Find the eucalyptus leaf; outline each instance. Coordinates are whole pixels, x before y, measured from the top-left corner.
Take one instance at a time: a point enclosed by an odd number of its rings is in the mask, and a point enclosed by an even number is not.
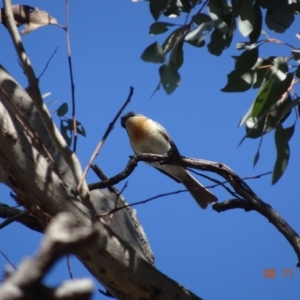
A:
[[[211,21],[207,22],[205,22],[201,24],[195,29],[187,33],[185,37],[185,41],[193,42],[197,45],[199,45],[205,38],[213,28],[214,27],[214,23]]]
[[[176,69],[175,70],[172,66],[165,64],[159,68],[159,72],[162,85],[167,94],[171,94],[178,86],[180,83],[180,76]]]
[[[254,43],[257,42],[257,41],[260,36],[262,32],[262,30],[263,18],[259,1],[255,1],[253,8],[254,18],[253,29],[249,35],[250,42]]]
[[[161,34],[169,30],[168,26],[169,27],[175,26],[175,24],[164,22],[155,22],[150,26],[149,31],[150,35],[154,35]]]
[[[211,39],[207,47],[210,53],[217,56],[220,56],[225,49],[229,47],[231,40],[224,34],[219,31],[220,30],[215,29],[212,33],[211,35]]]
[[[141,59],[145,61],[146,62],[159,63],[163,63],[165,59],[164,57],[164,53],[162,47],[158,42],[154,42],[154,43],[147,47],[144,51],[141,56]]]
[[[197,14],[192,17],[192,21],[198,25],[202,25],[200,24],[207,22],[211,22],[212,20],[212,18],[208,15],[204,13],[200,13],[198,14]]]
[[[185,29],[185,27],[183,26],[173,31],[167,38],[164,42],[162,46],[163,52],[165,54],[166,54],[170,51],[171,51],[175,44],[178,39],[179,38],[181,37]]]
[[[237,59],[236,62],[235,69],[237,73],[242,75],[243,74],[250,70],[255,64],[257,62],[258,56],[258,47],[253,47],[255,48],[245,50]]]
[[[57,110],[57,115],[60,117],[64,116],[68,111],[68,105],[66,102],[62,104]]]
[[[60,129],[61,133],[65,140],[68,146],[70,147],[72,142],[72,136],[70,127],[67,121],[63,120],[61,120],[60,125]]]
[[[250,35],[250,34],[254,29],[255,17],[255,13],[252,4],[253,0],[244,0],[240,2],[240,6],[238,22],[238,27],[241,34],[245,37]]]
[[[274,185],[281,178],[285,171],[287,167],[290,155],[290,151],[288,142],[290,133],[291,130],[288,128],[284,129],[280,123],[275,132],[275,143],[277,152],[277,156],[273,171],[272,178],[272,184]]]
[[[255,167],[260,157],[259,149],[258,149],[254,157],[253,166],[254,167]]]
[[[251,88],[251,87],[253,80],[253,72],[246,72],[246,73],[242,75],[238,74],[235,70],[228,74],[227,77],[227,83],[225,87],[221,89],[221,91],[226,92],[243,92]]]
[[[178,70],[181,66],[183,62],[183,48],[184,36],[183,36],[177,40],[175,46],[174,46],[170,55],[170,59],[169,64],[176,70]]]
[[[295,61],[298,61],[296,62],[300,63],[300,50],[292,50],[291,52]]]
[[[164,11],[168,5],[170,1],[168,0],[150,0],[149,3],[149,5],[150,11],[152,15],[155,20],[158,20],[160,16]]]

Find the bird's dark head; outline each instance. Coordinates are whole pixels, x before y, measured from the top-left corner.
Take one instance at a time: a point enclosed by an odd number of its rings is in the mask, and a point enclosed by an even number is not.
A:
[[[124,128],[126,128],[126,121],[130,118],[135,116],[138,115],[133,112],[129,112],[127,113],[121,117],[121,126]]]

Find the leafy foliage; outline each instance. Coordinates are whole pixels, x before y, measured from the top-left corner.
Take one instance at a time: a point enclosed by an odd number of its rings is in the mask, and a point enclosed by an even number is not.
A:
[[[68,105],[67,103],[63,103],[57,110],[56,112],[58,117],[60,117],[60,129],[61,133],[65,140],[68,146],[70,147],[72,143],[72,140],[74,129],[73,119],[68,118],[64,117],[68,112]],[[86,133],[84,128],[80,122],[76,120],[76,132],[81,135],[85,137],[86,137]]]
[[[150,27],[150,34],[155,35],[162,34],[175,27],[161,45],[157,42],[152,44],[141,54],[144,61],[163,64],[159,67],[160,82],[154,93],[162,86],[167,94],[171,94],[180,85],[180,77],[179,70],[184,60],[184,48],[186,43],[201,49],[206,45],[209,52],[214,55],[219,56],[230,46],[237,29],[248,41],[241,42],[236,45],[237,50],[243,50],[241,54],[233,57],[235,64],[234,69],[227,76],[227,83],[221,90],[225,92],[244,92],[252,88],[258,89],[258,93],[248,111],[241,119],[240,126],[245,125],[246,133],[241,142],[246,138],[260,138],[259,148],[254,158],[254,166],[260,158],[259,151],[263,136],[271,131],[275,131],[275,142],[277,153],[272,182],[276,183],[283,173],[288,163],[289,155],[288,141],[292,134],[285,139],[286,132],[294,131],[294,126],[285,128],[283,124],[290,115],[298,116],[300,112],[299,98],[293,91],[293,87],[300,79],[300,50],[288,44],[292,49],[288,56],[259,57],[259,49],[268,43],[286,44],[284,42],[268,37],[258,40],[262,35],[265,25],[269,30],[279,33],[283,33],[290,27],[300,10],[300,2],[292,0],[278,0],[274,1],[262,0],[234,0],[230,2],[225,0],[149,0],[150,11],[155,21]],[[171,17],[177,17],[186,13],[183,24],[158,21],[162,16]],[[300,40],[300,32],[296,35]],[[209,42],[205,42],[207,38],[211,38]]]

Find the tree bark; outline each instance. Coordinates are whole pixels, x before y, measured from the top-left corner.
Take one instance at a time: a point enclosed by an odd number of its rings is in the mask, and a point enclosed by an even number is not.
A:
[[[164,299],[201,299],[177,283],[160,272],[148,262],[137,239],[136,232],[126,210],[121,210],[114,214],[111,220],[107,217],[100,218],[95,216],[101,212],[108,212],[114,205],[117,196],[107,191],[101,190],[92,191],[89,196],[83,199],[74,193],[77,187],[74,173],[55,145],[44,125],[40,116],[27,92],[12,78],[0,64],[0,182],[10,187],[16,195],[16,200],[30,212],[40,223],[42,227],[47,225],[59,212],[70,212],[79,226],[93,227],[98,233],[96,240],[87,247],[82,247],[74,253],[101,284],[114,296],[119,299]]]

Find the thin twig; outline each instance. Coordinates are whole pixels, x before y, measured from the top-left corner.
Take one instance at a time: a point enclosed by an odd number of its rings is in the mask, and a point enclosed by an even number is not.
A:
[[[74,279],[71,268],[70,258],[70,254],[67,254],[66,258],[67,262],[67,266],[69,274],[69,275],[72,281]]]
[[[131,96],[132,98],[134,88],[132,87],[130,87],[130,91],[127,99],[116,115],[113,120],[109,125],[101,140],[97,146],[89,161],[89,162],[84,171],[81,179],[78,185],[77,190],[78,191],[82,190],[81,189],[82,182],[83,182],[86,176],[89,169],[93,163],[96,157],[99,153],[103,145],[109,134],[112,130],[114,126],[114,125],[120,116],[123,111],[129,103],[131,100]]]
[[[6,256],[2,250],[0,248],[0,252],[1,254],[7,261],[16,271],[17,269],[7,256]]]
[[[49,64],[56,53],[58,48],[58,46],[57,46],[52,54],[48,60],[46,64],[46,65],[41,73],[38,77],[39,80],[43,75],[47,68],[48,68]]]
[[[224,184],[228,183],[228,181],[224,181],[222,182],[216,179],[210,177],[204,174],[200,174],[200,173],[193,170],[189,168],[188,169],[189,171],[200,176],[210,180],[217,183],[209,188],[214,188],[218,186],[221,186],[229,193],[234,197],[241,199],[237,194]]]
[[[122,206],[117,207],[113,209],[108,212],[102,213],[96,216],[98,217],[102,217],[107,216],[125,208],[134,206],[142,204],[145,204],[154,200],[160,198],[177,194],[188,192],[185,188],[185,190],[179,190],[171,192],[165,193],[160,194],[146,199],[141,201],[135,202]]]
[[[69,0],[65,0],[66,6],[66,27],[65,25],[66,33],[67,48],[68,56],[68,61],[70,76],[71,85],[72,105],[72,115],[73,127],[74,135],[73,152],[76,153],[78,134],[77,135],[76,116],[76,111],[75,92],[75,86],[73,76],[72,64],[71,49],[70,43],[69,26]]]

